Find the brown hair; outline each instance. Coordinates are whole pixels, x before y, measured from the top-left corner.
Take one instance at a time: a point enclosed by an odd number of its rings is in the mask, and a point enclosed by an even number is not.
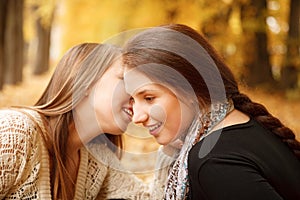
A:
[[[107,69],[120,54],[120,49],[114,46],[94,43],[84,43],[72,47],[62,58],[58,64],[44,92],[40,98],[36,103],[33,109],[37,110],[43,116],[47,131],[43,136],[51,158],[52,159],[51,178],[52,197],[55,199],[68,199],[70,194],[74,195],[74,187],[66,187],[65,180],[69,178],[65,163],[67,155],[66,154],[66,146],[69,133],[69,126],[74,123],[73,118],[72,111],[84,97],[87,90],[89,88],[98,81]],[[114,150],[120,150],[122,147],[122,143],[121,136],[117,136],[106,134],[109,140],[117,146]]]
[[[126,68],[133,68],[147,64],[153,65],[153,63],[162,65],[174,69],[182,75],[189,83],[193,89],[201,109],[210,105],[212,101],[221,101],[225,98],[232,99],[235,108],[255,119],[266,128],[276,135],[293,150],[296,156],[300,159],[300,143],[295,139],[295,135],[292,130],[282,124],[280,120],[271,115],[263,105],[252,101],[247,95],[240,93],[237,82],[229,68],[206,39],[193,29],[185,25],[177,24],[171,24],[149,29],[138,34],[128,41],[124,47],[123,60]],[[170,76],[166,73],[158,73],[151,71],[147,71],[147,75],[149,75],[164,82],[177,90],[187,91],[179,81],[170,81]],[[221,80],[217,77],[220,76]]]

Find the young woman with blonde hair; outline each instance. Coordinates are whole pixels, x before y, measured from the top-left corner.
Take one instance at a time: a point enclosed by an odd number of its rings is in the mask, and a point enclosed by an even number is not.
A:
[[[120,167],[117,156],[122,148],[121,134],[125,131],[127,126],[130,121],[132,113],[128,102],[129,96],[125,93],[122,79],[123,75],[123,70],[120,59],[120,48],[107,44],[85,43],[72,47],[63,57],[58,64],[54,73],[46,89],[35,105],[31,107],[17,107],[0,110],[0,199],[80,199],[160,199],[161,194],[152,191],[140,181]]]

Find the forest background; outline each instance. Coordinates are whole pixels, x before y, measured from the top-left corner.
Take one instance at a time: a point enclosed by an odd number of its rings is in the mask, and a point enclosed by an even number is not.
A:
[[[193,27],[204,35],[222,55],[233,71],[242,86],[242,90],[254,100],[264,105],[285,124],[295,131],[298,139],[300,139],[300,36],[300,0],[295,0],[0,0],[0,107],[15,105],[31,105],[38,99],[50,78],[56,64],[66,50],[79,43],[86,42],[103,42],[115,35],[128,30],[149,27],[169,23],[182,23]],[[125,147],[128,152],[148,154],[158,148],[152,137],[143,137],[132,134],[125,134]],[[154,166],[148,162],[143,162],[141,157],[128,156],[129,163],[128,167],[134,171],[145,171]],[[140,127],[134,127],[127,132],[144,132]]]

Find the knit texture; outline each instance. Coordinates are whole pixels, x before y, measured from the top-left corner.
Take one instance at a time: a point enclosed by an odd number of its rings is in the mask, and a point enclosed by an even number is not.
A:
[[[39,132],[39,125],[45,131],[39,115],[34,111],[30,110],[26,110],[33,118],[17,110],[0,110],[0,199],[51,199],[49,161],[49,155],[43,140]],[[145,184],[130,173],[122,169],[120,164],[117,164],[120,168],[110,167],[111,166],[116,166],[116,163],[112,164],[114,162],[119,162],[114,153],[109,150],[105,145],[97,145],[89,146],[88,151],[84,146],[80,152],[80,164],[76,184],[75,195],[74,199],[82,200],[97,199],[162,199],[164,181],[157,177],[151,187]],[[100,156],[96,159],[93,155]]]

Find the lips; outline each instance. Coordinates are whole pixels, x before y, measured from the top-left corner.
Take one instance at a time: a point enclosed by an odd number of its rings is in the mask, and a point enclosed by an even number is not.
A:
[[[160,122],[155,124],[147,126],[146,126],[148,129],[151,135],[156,136],[159,134],[160,127],[162,126],[162,122]]]
[[[130,118],[131,119],[133,115],[133,111],[132,108],[125,108],[125,107],[122,109]]]

